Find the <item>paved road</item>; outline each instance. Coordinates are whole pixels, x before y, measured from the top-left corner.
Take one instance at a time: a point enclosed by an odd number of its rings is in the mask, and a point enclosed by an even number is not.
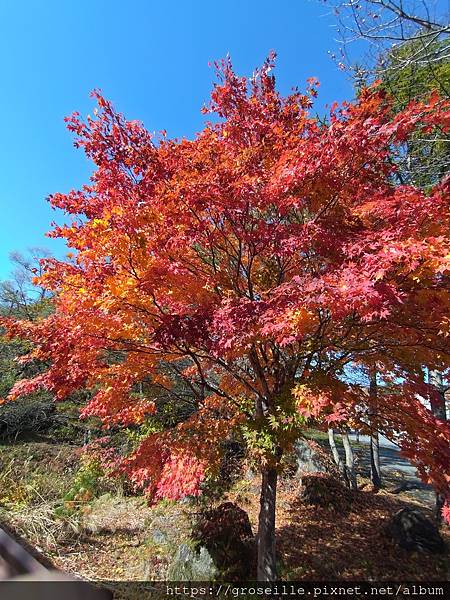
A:
[[[387,489],[393,489],[402,487],[405,494],[413,499],[423,502],[432,509],[436,500],[431,486],[424,484],[417,475],[416,470],[412,464],[400,454],[399,447],[382,436],[380,438],[380,461],[383,483]],[[367,477],[370,475],[370,457],[369,444],[370,438],[367,436],[359,436],[359,441],[361,445],[355,449],[355,454],[357,458],[357,470],[362,476]],[[351,440],[356,442],[356,435],[350,435]]]
[[[381,447],[389,448],[398,449],[398,445],[392,442],[386,438],[382,435],[380,435],[380,437],[379,442]],[[369,444],[370,442],[370,437],[365,435],[361,435],[358,437],[354,434],[350,434],[349,436],[352,441],[358,441],[361,443],[365,444]]]

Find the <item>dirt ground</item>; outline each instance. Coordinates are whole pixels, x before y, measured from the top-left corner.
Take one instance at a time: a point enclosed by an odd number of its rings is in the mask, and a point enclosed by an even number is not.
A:
[[[54,516],[55,500],[48,491],[47,496],[1,509],[0,519],[32,545],[57,568],[91,580],[136,581],[165,579],[171,553],[183,537],[189,535],[189,525],[203,506],[202,502],[161,503],[150,508],[143,499],[108,492],[87,505],[81,517],[61,519]],[[385,490],[375,493],[367,486],[355,493],[348,511],[306,505],[299,499],[299,487],[296,480],[285,480],[280,483],[277,505],[276,530],[280,578],[284,580],[444,581],[450,578],[448,557],[409,553],[395,546],[386,531],[386,525],[393,513],[406,506],[420,507],[431,516],[429,502],[406,491],[394,494]],[[41,468],[52,469],[51,479],[61,478],[52,493],[56,496],[73,475],[77,458],[75,449],[66,448],[45,448],[41,445],[28,450],[28,467],[41,482]],[[238,481],[226,495],[214,503],[233,501],[247,511],[255,533],[259,506],[259,479],[246,478]],[[178,534],[161,544],[155,542],[155,524],[165,523],[166,530]],[[450,549],[450,529],[444,527],[442,533]],[[16,480],[26,489],[24,471]],[[25,457],[19,456],[17,460],[23,465]]]

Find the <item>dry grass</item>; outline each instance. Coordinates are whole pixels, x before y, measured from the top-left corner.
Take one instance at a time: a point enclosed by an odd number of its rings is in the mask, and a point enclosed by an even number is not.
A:
[[[152,512],[143,498],[134,498],[114,497],[108,494],[93,501],[89,507],[84,513],[81,519],[83,529],[92,534],[103,534],[120,532],[127,533],[131,536],[145,530],[146,522],[150,517]]]

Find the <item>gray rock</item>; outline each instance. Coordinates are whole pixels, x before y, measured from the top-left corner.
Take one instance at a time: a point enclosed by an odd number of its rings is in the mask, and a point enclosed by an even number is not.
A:
[[[446,552],[446,546],[435,524],[429,519],[418,509],[404,508],[397,512],[392,519],[388,526],[388,532],[401,547],[407,550],[429,553],[442,553]]]
[[[300,438],[294,443],[294,450],[297,467],[296,477],[301,478],[302,474],[316,473],[325,473],[327,474],[334,471],[334,465],[324,449],[317,443],[311,440]]]
[[[181,544],[178,548],[169,566],[167,576],[169,581],[213,581],[217,576],[219,572],[212,558],[207,549],[203,546],[196,550],[185,544]]]
[[[181,513],[175,511],[166,515],[158,515],[152,519],[148,529],[149,537],[155,544],[164,545],[175,543],[179,536],[180,532],[180,523],[183,518]]]
[[[241,581],[250,579],[254,574],[256,563],[256,546],[248,514],[236,504],[230,502],[226,502],[198,515],[196,526],[192,530],[193,539],[206,548],[220,572],[220,577],[226,581]]]
[[[151,540],[156,544],[164,544],[168,542],[168,537],[167,531],[163,531],[159,529],[155,528],[152,528],[149,533],[150,533]]]

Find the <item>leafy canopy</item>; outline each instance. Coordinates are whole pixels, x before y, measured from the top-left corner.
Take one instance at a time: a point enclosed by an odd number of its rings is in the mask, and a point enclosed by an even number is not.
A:
[[[390,98],[380,88],[364,89],[356,102],[333,107],[326,125],[309,114],[319,84],[311,78],[306,93],[295,92],[284,98],[275,89],[273,56],[249,80],[235,75],[228,59],[217,64],[218,79],[205,112],[219,115],[192,140],[152,136],[139,122],[126,120],[96,91],[97,111],[84,122],[76,112],[66,123],[96,168],[90,183],[78,191],[51,196],[51,206],[62,208],[73,221],[54,228],[52,236],[64,238],[74,251],[65,262],[47,258],[40,284],[55,294],[56,313],[36,323],[7,321],[10,333],[33,341],[30,357],[51,363],[47,372],[17,383],[12,392],[13,399],[42,385],[61,399],[84,386],[95,391],[82,414],[99,416],[106,425],[140,423],[156,409],[153,396],[136,393],[138,384],[150,376],[153,386],[171,390],[175,376],[190,387],[198,408],[185,420],[168,429],[151,433],[122,464],[133,480],[161,498],[198,493],[205,474],[217,464],[219,442],[239,428],[262,465],[276,464],[283,449],[288,448],[308,419],[329,422],[357,415],[357,405],[367,401],[357,387],[340,380],[346,364],[376,364],[383,377],[408,381],[401,390],[380,399],[380,424],[385,433],[399,432],[405,452],[441,490],[447,487],[449,429],[418,402],[420,363],[443,369],[448,365],[444,339],[448,332],[446,279],[448,272],[448,179],[438,183],[427,193],[410,185],[393,185],[392,152],[415,132],[450,128],[449,104],[435,95],[425,101],[412,103],[394,115]]]

